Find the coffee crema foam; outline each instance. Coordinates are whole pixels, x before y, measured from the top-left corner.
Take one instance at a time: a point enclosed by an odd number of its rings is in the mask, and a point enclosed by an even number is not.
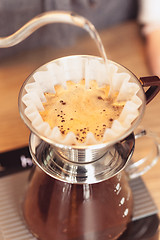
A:
[[[72,82],[74,81],[67,81],[66,84],[67,85],[66,89],[59,85],[55,85],[55,94],[47,92],[45,94],[46,102],[43,103],[44,110],[39,112],[44,122],[46,122],[50,125],[51,129],[57,126],[64,137],[70,132],[74,133],[77,141],[82,143],[85,142],[86,138],[88,132],[92,132],[95,136],[96,140],[101,141],[103,137],[106,128],[111,128],[113,121],[119,117],[126,102],[122,101],[117,101],[117,97],[119,92],[115,92],[110,98],[109,94],[110,86],[106,85],[102,87],[98,87],[97,82],[93,80],[90,83],[90,87],[86,90],[85,83],[84,79],[77,83]]]

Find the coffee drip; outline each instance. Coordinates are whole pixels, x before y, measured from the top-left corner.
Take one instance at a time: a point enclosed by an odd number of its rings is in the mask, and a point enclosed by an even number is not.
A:
[[[33,127],[25,115],[25,107],[22,98],[25,92],[24,88],[27,83],[33,80],[31,75],[22,86],[19,97],[19,106],[21,117],[32,132],[30,139],[30,151],[36,166],[31,177],[24,201],[23,210],[25,219],[28,226],[32,233],[41,240],[52,240],[56,239],[63,240],[88,240],[92,239],[97,240],[115,240],[124,232],[130,220],[131,220],[133,203],[132,198],[132,193],[128,183],[128,177],[124,170],[134,151],[134,134],[132,133],[140,121],[143,115],[145,106],[145,95],[143,89],[138,80],[132,73],[130,73],[140,86],[140,91],[139,95],[142,100],[142,105],[137,119],[131,127],[119,138],[108,143],[86,146],[69,146],[57,143],[38,133]],[[0,38],[0,47],[8,47],[16,45],[23,40],[40,27],[51,23],[60,22],[72,24],[87,30],[96,43],[107,69],[108,62],[103,45],[99,36],[93,25],[89,21],[82,17],[69,12],[48,12],[36,17],[26,24],[11,36]],[[147,94],[147,100],[154,96],[155,88]],[[124,70],[123,66],[117,66]]]

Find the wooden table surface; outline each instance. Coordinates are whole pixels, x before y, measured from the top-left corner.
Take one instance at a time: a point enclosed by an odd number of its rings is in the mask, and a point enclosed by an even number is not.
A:
[[[0,150],[1,152],[26,145],[28,143],[29,131],[19,116],[18,107],[18,93],[23,82],[29,74],[39,66],[49,61],[58,57],[74,54],[87,54],[100,55],[95,44],[89,37],[86,37],[78,41],[75,46],[59,50],[50,48],[46,48],[37,50],[24,52],[18,55],[5,59],[0,62]],[[100,33],[108,58],[117,62],[129,68],[137,77],[151,75],[145,59],[145,51],[142,39],[139,34],[139,28],[135,22],[128,22],[107,30],[101,31]],[[157,136],[160,136],[160,93],[152,102],[147,105],[145,115],[143,119],[142,124],[145,128],[149,129],[157,134]],[[144,175],[144,180],[150,191],[153,198],[159,209],[160,209],[160,160],[149,172]]]

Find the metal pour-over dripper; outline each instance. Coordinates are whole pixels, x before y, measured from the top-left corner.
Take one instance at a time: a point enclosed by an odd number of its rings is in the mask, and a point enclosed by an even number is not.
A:
[[[132,82],[137,82],[140,89],[137,96],[141,99],[142,103],[139,109],[139,115],[136,119],[127,130],[123,132],[120,136],[115,138],[111,141],[109,141],[97,144],[85,145],[70,145],[59,143],[58,141],[50,139],[50,138],[40,133],[37,129],[33,127],[32,123],[27,117],[25,113],[26,105],[22,100],[26,93],[25,87],[27,84],[34,83],[34,72],[25,82],[22,87],[20,91],[19,98],[19,107],[22,118],[26,124],[32,132],[30,140],[30,148],[32,156],[37,165],[44,171],[51,176],[60,180],[69,182],[74,183],[94,183],[102,181],[108,179],[116,174],[125,167],[127,163],[132,155],[134,148],[134,136],[132,133],[142,118],[145,106],[145,97],[144,92],[142,87],[138,81],[135,76],[126,69],[120,65],[116,64],[116,65],[121,72],[127,71],[132,77]],[[72,56],[67,58],[74,60],[75,61],[76,58],[80,58],[89,60],[96,59],[100,59],[95,57],[89,56]],[[49,62],[35,71],[41,73],[39,72],[46,70]],[[58,62],[60,65],[60,61],[64,58],[52,62]]]

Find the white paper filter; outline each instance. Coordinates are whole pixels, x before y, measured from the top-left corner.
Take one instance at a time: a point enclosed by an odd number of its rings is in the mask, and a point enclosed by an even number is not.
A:
[[[22,99],[22,100],[26,107],[25,109],[25,113],[27,117],[31,122],[33,127],[42,135],[54,141],[55,142],[69,145],[73,144],[80,145],[80,143],[76,140],[76,136],[73,132],[69,132],[64,138],[56,125],[52,130],[48,123],[44,122],[39,112],[44,109],[42,103],[46,101],[44,94],[46,92],[55,93],[55,88],[53,87],[57,84],[61,84],[66,89],[66,81],[70,80],[77,83],[83,79],[85,79],[85,87],[89,89],[90,81],[92,80],[96,80],[99,87],[110,84],[110,95],[116,91],[120,91],[117,98],[118,101],[127,101],[118,119],[114,120],[111,128],[107,128],[101,141],[97,141],[93,133],[89,132],[83,145],[87,145],[96,144],[112,140],[118,137],[124,133],[131,126],[132,122],[136,119],[139,114],[139,110],[138,110],[142,103],[141,99],[137,95],[139,88],[138,84],[131,82],[131,76],[127,73],[123,72],[123,73],[118,72],[118,67],[112,63],[108,63],[108,68],[107,70],[105,64],[100,61],[99,58],[71,57],[66,57],[50,63],[46,65],[46,69],[35,72],[33,76],[34,82],[26,84],[25,88],[26,92]]]

